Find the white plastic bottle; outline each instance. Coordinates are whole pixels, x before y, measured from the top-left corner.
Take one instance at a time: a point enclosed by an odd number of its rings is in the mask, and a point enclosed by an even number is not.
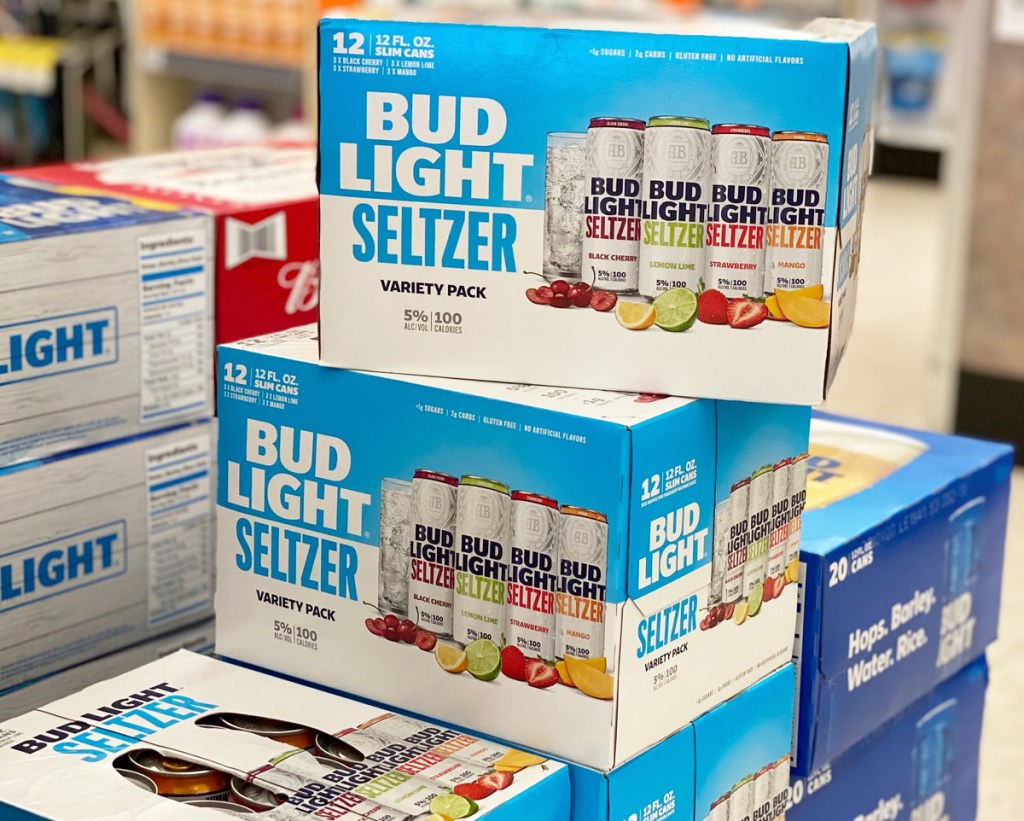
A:
[[[273,134],[275,140],[290,142],[310,142],[315,138],[308,123],[304,119],[301,107],[294,107],[289,118],[275,127]]]
[[[250,98],[242,98],[237,104],[235,109],[224,119],[220,134],[220,144],[225,145],[242,145],[260,142],[270,138],[272,131],[272,126],[269,118],[258,101]]]
[[[218,144],[226,116],[226,109],[221,95],[211,91],[202,91],[196,98],[190,107],[175,119],[172,126],[172,144],[175,149],[192,149],[207,148]]]

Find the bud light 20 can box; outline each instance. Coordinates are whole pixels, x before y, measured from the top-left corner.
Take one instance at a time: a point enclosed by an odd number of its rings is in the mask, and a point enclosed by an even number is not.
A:
[[[213,611],[214,475],[213,433],[210,424],[196,424],[0,470],[0,623],[0,692],[210,617]]]
[[[343,19],[324,20],[320,29],[320,160],[323,359],[331,365],[379,371],[808,405],[821,401],[839,365],[853,324],[864,195],[872,154],[872,101],[877,35],[870,24],[822,19],[801,30],[716,23],[658,23],[660,33],[603,30],[592,20],[588,30]]]
[[[0,725],[0,817],[22,821],[95,821],[115,819],[146,821],[210,820],[260,813],[274,819],[334,819],[338,821],[400,821],[471,818],[492,821],[555,821],[566,818],[569,796],[568,769],[554,760],[249,670],[183,650]]]
[[[1011,447],[958,437],[906,430],[818,414],[813,418],[807,484],[807,506],[800,549],[802,602],[797,641],[800,724],[796,747],[796,771],[803,776],[840,755],[862,737],[980,656],[997,635],[1013,452]]]
[[[458,380],[386,376],[331,368],[318,363],[314,326],[219,347],[218,648],[224,656],[423,714],[598,769],[612,769],[791,661],[799,544],[810,413],[807,408]]]
[[[166,208],[168,203],[213,214],[215,225],[214,326],[216,343],[228,342],[316,321],[319,287],[317,191],[315,180],[316,149],[311,144],[275,143],[177,152],[21,170],[16,174],[62,186],[76,186],[132,199],[150,206]]]
[[[0,466],[51,455],[209,416],[212,412],[211,239],[209,218],[176,208],[153,208],[104,195],[0,176]]]
[[[980,744],[988,670],[985,658],[980,658],[915,701],[912,705],[830,763],[816,769],[809,777],[792,780],[791,801],[785,817],[787,821],[820,821],[826,819],[937,821],[975,819],[977,812]]]

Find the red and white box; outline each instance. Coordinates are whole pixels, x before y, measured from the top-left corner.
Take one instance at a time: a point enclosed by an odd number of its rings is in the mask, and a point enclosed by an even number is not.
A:
[[[145,201],[149,207],[171,204],[210,213],[215,219],[215,339],[220,344],[316,321],[319,292],[318,206],[315,174],[316,150],[312,144],[277,143],[163,154],[21,170],[15,175],[39,180],[80,193],[83,188]]]

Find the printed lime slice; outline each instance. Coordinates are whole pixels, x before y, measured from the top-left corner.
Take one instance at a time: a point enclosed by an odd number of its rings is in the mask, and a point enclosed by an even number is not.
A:
[[[450,793],[437,796],[430,803],[430,812],[452,819],[459,819],[471,816],[477,812],[479,808],[474,801],[455,794]]]
[[[656,315],[655,324],[664,330],[672,332],[680,332],[688,330],[696,321],[698,309],[697,297],[693,292],[685,288],[676,288],[667,291],[656,298],[653,303]]]
[[[751,591],[748,597],[748,613],[749,617],[755,617],[759,612],[761,608],[763,600],[763,585],[759,582]]]
[[[500,671],[501,660],[500,651],[494,642],[488,639],[477,639],[469,644],[465,649],[468,660],[468,671],[476,678],[483,681],[491,681],[497,678]]]

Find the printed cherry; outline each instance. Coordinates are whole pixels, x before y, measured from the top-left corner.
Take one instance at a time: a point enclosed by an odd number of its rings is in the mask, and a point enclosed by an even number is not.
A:
[[[601,312],[609,312],[614,308],[617,302],[617,296],[614,292],[604,291],[597,291],[593,293],[590,305],[594,310]]]

